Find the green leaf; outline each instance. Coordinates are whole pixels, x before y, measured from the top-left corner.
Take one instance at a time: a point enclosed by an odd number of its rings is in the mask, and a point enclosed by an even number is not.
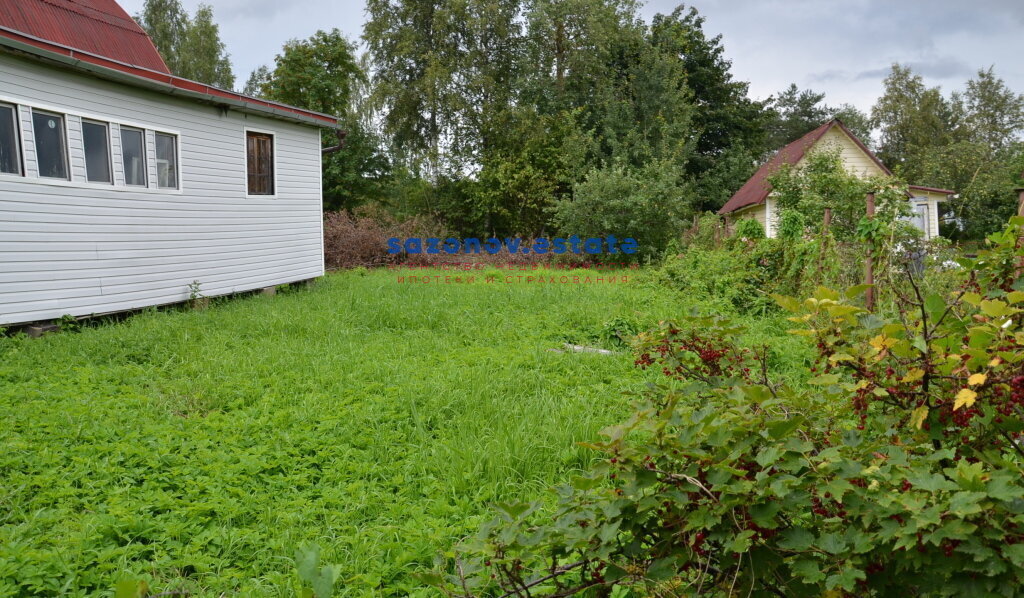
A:
[[[746,552],[751,546],[751,539],[755,532],[752,530],[745,530],[734,537],[730,543],[726,547],[728,552],[742,553]]]
[[[756,462],[763,467],[767,467],[776,462],[783,453],[783,449],[777,446],[770,446],[762,449],[755,458]]]
[[[825,574],[821,572],[819,562],[809,559],[802,559],[793,563],[791,569],[795,575],[800,577],[809,583],[815,583],[825,579]]]
[[[865,293],[867,289],[871,288],[873,285],[864,284],[860,284],[848,288],[844,294],[848,299],[852,299],[856,298]]]
[[[907,477],[908,481],[916,488],[930,492],[936,492],[942,490],[955,490],[959,487],[941,474],[928,472],[911,472]]]
[[[787,436],[798,428],[802,424],[807,420],[802,416],[794,416],[789,419],[773,423],[768,426],[768,432],[772,439],[778,440]]]
[[[929,294],[925,300],[925,308],[929,314],[934,316],[940,314],[945,310],[946,306],[945,302],[941,296],[937,294]]]
[[[838,534],[834,533],[827,533],[822,535],[817,545],[823,550],[832,554],[838,554],[842,552],[846,549],[846,542],[844,538]]]
[[[864,572],[850,565],[846,565],[843,570],[839,573],[828,576],[825,585],[827,589],[841,588],[846,591],[851,592],[855,589],[857,580],[864,580],[866,576]]]
[[[1002,551],[1005,557],[1018,568],[1024,568],[1024,544],[1018,544],[1007,545],[1002,548]]]
[[[316,545],[311,545],[298,549],[295,556],[295,564],[299,578],[306,584],[311,584],[316,577],[319,564],[320,548]]]
[[[778,542],[778,546],[783,549],[798,552],[804,551],[811,547],[815,538],[814,534],[805,528],[796,527],[787,529],[781,533],[781,538]]]

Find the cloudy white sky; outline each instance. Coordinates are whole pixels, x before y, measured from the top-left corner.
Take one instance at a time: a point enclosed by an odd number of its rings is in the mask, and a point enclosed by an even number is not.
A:
[[[764,98],[792,84],[826,93],[829,104],[851,103],[867,111],[881,91],[881,82],[893,61],[909,64],[932,85],[940,85],[946,91],[959,88],[979,68],[991,66],[1018,92],[1024,92],[1024,2],[1019,0],[699,0],[692,3],[706,18],[706,31],[721,34],[736,77],[750,82],[751,96]],[[357,42],[365,19],[363,0],[204,0],[212,5],[240,87],[254,67],[270,63],[286,39],[307,37],[317,30],[337,27]],[[676,0],[647,0],[642,12],[648,19],[658,12],[667,13],[680,3]],[[144,0],[120,0],[130,15],[139,11]],[[191,12],[201,0],[182,0]]]

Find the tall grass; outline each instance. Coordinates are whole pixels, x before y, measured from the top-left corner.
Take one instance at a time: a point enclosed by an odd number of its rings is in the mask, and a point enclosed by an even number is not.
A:
[[[639,389],[650,375],[633,369],[630,354],[553,353],[564,341],[597,344],[609,320],[626,318],[642,329],[690,308],[685,300],[633,273],[631,283],[590,285],[398,284],[393,273],[360,270],[331,275],[307,290],[227,301],[202,311],[146,313],[125,321],[39,339],[0,338],[0,595],[89,595],[110,590],[119,578],[144,578],[161,591],[182,590],[197,595],[293,596],[290,557],[305,542],[320,544],[325,561],[342,564],[343,596],[429,595],[409,575],[456,539],[473,531],[493,501],[534,498],[588,464],[591,455],[577,445],[628,412],[622,391]],[[759,335],[774,339],[775,330],[763,329]]]

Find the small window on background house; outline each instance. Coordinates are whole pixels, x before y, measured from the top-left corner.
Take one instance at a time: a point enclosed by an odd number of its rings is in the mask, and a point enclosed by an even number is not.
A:
[[[155,133],[156,158],[158,181],[158,187],[166,189],[178,189],[177,139],[175,136],[162,133]]]
[[[105,123],[82,120],[83,141],[86,169],[86,178],[89,182],[112,183],[112,178],[108,125]]]
[[[249,195],[271,195],[275,194],[274,181],[273,135],[268,134],[251,132],[247,132],[247,187]]]
[[[39,176],[48,178],[69,179],[68,174],[64,117],[60,115],[37,111],[33,110],[33,130],[35,147]]]
[[[6,104],[0,104],[0,173],[22,175],[19,137],[17,122],[17,110],[15,106]]]
[[[121,141],[125,174],[125,184],[132,186],[147,186],[145,145],[144,132],[143,130],[120,126],[121,136]]]

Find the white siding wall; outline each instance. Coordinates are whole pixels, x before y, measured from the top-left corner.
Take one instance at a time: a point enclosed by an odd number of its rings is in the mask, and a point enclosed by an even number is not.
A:
[[[323,274],[320,138],[317,128],[241,113],[84,76],[0,53],[0,101],[16,101],[20,106],[26,177],[0,175],[0,324],[5,324],[117,311],[188,300],[190,282],[199,281],[203,295],[213,296],[317,277]],[[67,111],[66,125],[70,145],[72,182],[37,180],[30,107]],[[273,132],[276,136],[277,197],[273,198],[246,198],[244,126]],[[80,116],[111,121],[114,185],[86,184]],[[117,123],[147,127],[149,190],[125,187]],[[153,129],[179,133],[181,191],[157,190]]]

